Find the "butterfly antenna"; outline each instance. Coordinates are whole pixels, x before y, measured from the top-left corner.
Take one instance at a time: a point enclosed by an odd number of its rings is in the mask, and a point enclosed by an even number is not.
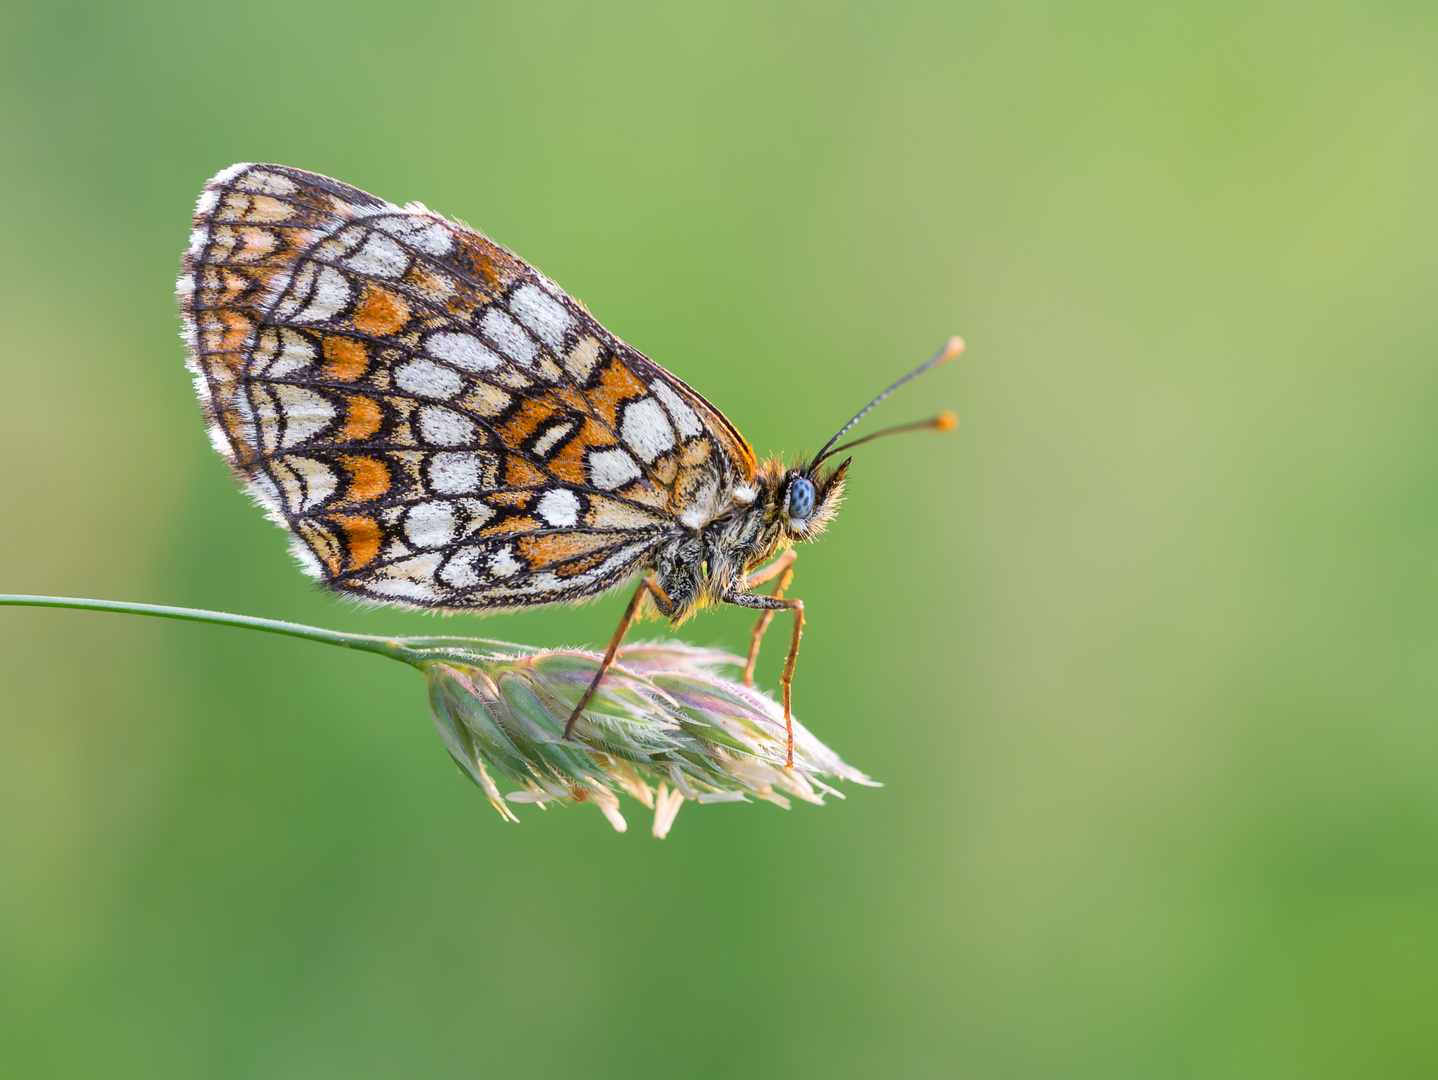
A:
[[[903,385],[929,370],[958,356],[964,350],[964,341],[956,336],[949,339],[945,346],[930,359],[889,386],[861,410],[828,441],[807,467],[810,472],[831,454],[871,439],[905,430],[932,428],[939,430],[950,430],[958,420],[952,413],[942,414],[932,420],[885,430],[836,448],[835,444],[846,433],[887,397]]]
[[[834,456],[852,448],[879,438],[910,431],[933,430],[944,432],[950,431],[958,426],[958,416],[953,412],[947,410],[927,420],[912,422],[887,428],[855,440],[850,441],[833,448],[826,456]]]

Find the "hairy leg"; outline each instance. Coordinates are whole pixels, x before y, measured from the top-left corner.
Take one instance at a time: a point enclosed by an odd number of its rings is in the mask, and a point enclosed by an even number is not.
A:
[[[790,567],[797,558],[797,550],[791,548],[783,553],[766,566],[749,575],[745,580],[744,588],[747,592],[771,580]]]
[[[605,674],[613,664],[623,639],[637,614],[646,591],[652,592],[661,606],[668,605],[668,598],[651,575],[641,581],[630,601],[615,632],[608,645],[599,669],[569,718],[563,737],[569,739],[579,716],[597,691]]]
[[[790,549],[769,565],[749,576],[745,583],[746,590],[751,590],[778,575],[779,581],[771,595],[775,598],[782,598],[793,577],[792,565],[797,557],[797,551]],[[759,618],[752,632],[750,646],[742,682],[747,686],[753,686],[753,675],[762,638],[773,619],[775,610],[767,610]]]
[[[727,602],[743,607],[762,610],[769,613],[784,610],[792,610],[794,617],[790,646],[781,678],[781,685],[786,731],[786,768],[793,768],[793,737],[791,699],[791,688],[804,622],[804,605],[802,600],[782,598],[751,593],[740,593],[725,598]]]

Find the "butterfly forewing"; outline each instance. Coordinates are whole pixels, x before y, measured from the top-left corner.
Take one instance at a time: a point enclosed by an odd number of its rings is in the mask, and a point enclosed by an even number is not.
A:
[[[301,562],[330,587],[369,599],[431,607],[478,608],[527,605],[584,598],[623,582],[675,529],[705,525],[752,482],[756,466],[751,449],[721,414],[690,388],[609,333],[553,282],[476,231],[414,205],[402,208],[322,176],[273,165],[242,165],[218,174],[201,198],[179,288],[192,366],[215,442],[273,518],[290,530]]]

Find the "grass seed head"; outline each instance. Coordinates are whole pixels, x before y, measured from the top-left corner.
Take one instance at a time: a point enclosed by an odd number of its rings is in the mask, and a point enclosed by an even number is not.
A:
[[[449,753],[506,820],[516,821],[515,804],[594,803],[618,831],[626,830],[618,796],[628,795],[655,812],[653,835],[666,836],[682,803],[763,800],[788,808],[791,798],[821,804],[826,794],[843,797],[825,778],[876,786],[795,721],[794,769],[785,769],[785,728],[782,710],[771,697],[722,674],[744,663],[731,654],[670,641],[626,647],[579,718],[569,741],[562,737],[568,717],[598,670],[600,655],[582,651],[482,651],[456,643],[451,647],[425,648],[426,659],[417,664],[427,677],[433,718]]]

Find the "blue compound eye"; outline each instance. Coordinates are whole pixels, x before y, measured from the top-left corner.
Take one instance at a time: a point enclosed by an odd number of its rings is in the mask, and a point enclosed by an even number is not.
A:
[[[814,508],[816,499],[815,489],[811,481],[801,476],[795,478],[790,484],[787,495],[788,513],[792,519],[804,520],[811,514]]]

